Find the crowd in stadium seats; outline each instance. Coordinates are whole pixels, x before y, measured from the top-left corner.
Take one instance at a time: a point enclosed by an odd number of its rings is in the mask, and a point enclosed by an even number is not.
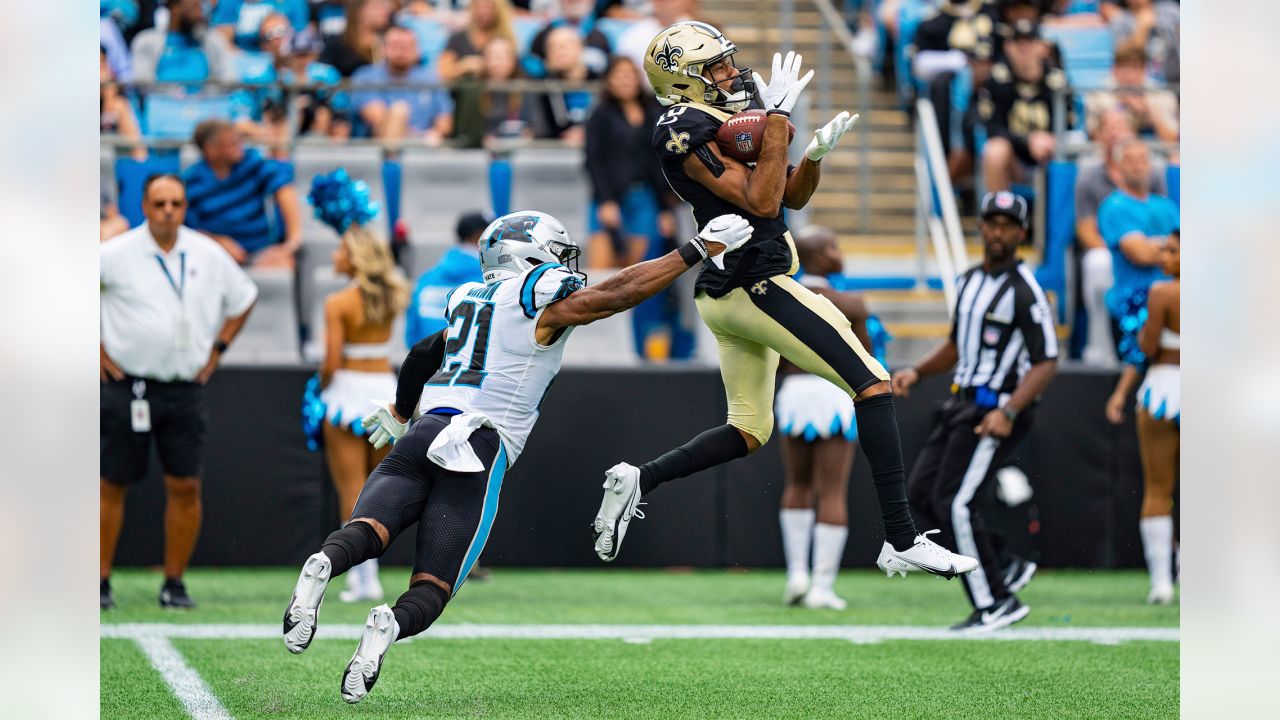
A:
[[[662,253],[677,230],[669,209],[677,202],[653,168],[619,159],[648,156],[647,139],[657,111],[638,66],[644,48],[657,29],[694,13],[694,0],[655,0],[651,3],[584,0],[216,0],[101,0],[101,129],[104,139],[101,237],[105,240],[141,223],[139,187],[155,172],[180,172],[189,185],[191,205],[187,223],[217,239],[243,266],[295,268],[304,354],[317,356],[318,301],[335,283],[327,266],[334,238],[297,194],[307,192],[311,178],[340,166],[365,183],[382,207],[401,264],[415,277],[458,253],[446,231],[467,211],[531,205],[563,217],[580,242],[594,246],[587,260],[596,269],[625,265]],[[674,303],[664,296],[637,313],[635,348],[644,348],[650,334],[682,332],[672,318]],[[554,141],[567,149],[541,155],[535,150],[475,157],[464,150],[518,147],[520,141]],[[687,358],[693,339],[683,337],[656,354]],[[435,157],[416,148],[446,145],[456,150]],[[618,179],[608,166],[634,166],[633,175]],[[422,196],[440,200],[429,204],[411,201]]]
[[[871,3],[862,3],[862,37],[878,31],[878,40],[869,44],[887,82],[896,86],[904,106],[914,110],[914,98],[928,97],[936,114],[951,182],[967,208],[982,190],[1010,189],[1047,207],[1048,235],[1068,237],[1065,243],[1046,245],[1045,263],[1061,279],[1045,286],[1065,295],[1063,263],[1072,261],[1068,251],[1072,244],[1080,280],[1076,339],[1072,348],[1088,363],[1114,367],[1117,359],[1113,327],[1119,318],[1101,300],[1132,260],[1099,232],[1104,201],[1133,194],[1122,178],[1122,153],[1145,153],[1148,171],[1139,195],[1173,199],[1172,227],[1177,226],[1179,5],[1175,0],[884,0],[870,12]],[[1048,197],[1035,197],[1036,174],[1051,183],[1074,184],[1074,193],[1047,193]]]

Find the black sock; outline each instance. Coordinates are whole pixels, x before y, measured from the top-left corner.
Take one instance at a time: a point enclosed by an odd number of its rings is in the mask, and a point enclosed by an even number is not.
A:
[[[872,469],[872,475],[880,506],[887,541],[898,551],[911,548],[917,532],[910,513],[905,487],[905,470],[892,394],[886,393],[859,400],[855,404],[858,439]]]
[[[166,577],[162,586],[163,588],[172,589],[180,589],[185,587],[181,577],[174,578]]]
[[[748,455],[748,446],[740,431],[731,425],[724,425],[704,432],[685,444],[640,467],[640,486],[642,495],[647,494],[661,483],[690,475],[702,470]]]
[[[380,556],[383,551],[381,540],[372,526],[366,522],[359,521],[350,523],[329,535],[321,549],[332,562],[331,577],[336,577],[344,573],[354,566],[368,559]]]
[[[417,635],[426,630],[440,615],[449,599],[448,595],[442,588],[428,581],[420,581],[399,597],[392,609],[399,629],[397,640]]]

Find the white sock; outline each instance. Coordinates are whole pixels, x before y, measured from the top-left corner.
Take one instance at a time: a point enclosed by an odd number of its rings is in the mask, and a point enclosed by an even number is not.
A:
[[[817,523],[815,527],[814,540],[814,559],[813,586],[817,589],[832,591],[837,573],[839,569],[847,538],[847,526]]]
[[[378,577],[379,563],[377,558],[371,558],[362,563],[365,570],[365,575],[364,580],[366,589],[376,584],[381,585]]]
[[[789,580],[796,578],[808,578],[809,572],[810,542],[815,520],[815,511],[811,509],[798,509],[784,508],[779,511],[779,519],[782,532],[783,546]]]
[[[1172,585],[1172,552],[1173,524],[1171,516],[1144,517],[1140,521],[1140,532],[1143,542],[1145,558],[1151,578],[1152,587],[1167,587]]]

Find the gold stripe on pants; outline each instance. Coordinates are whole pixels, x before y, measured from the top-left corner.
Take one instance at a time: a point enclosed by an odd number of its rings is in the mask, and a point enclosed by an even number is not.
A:
[[[769,439],[773,425],[773,401],[775,376],[780,354],[804,370],[832,382],[853,397],[870,386],[889,379],[889,373],[860,345],[847,318],[828,300],[783,274],[735,290],[718,299],[699,292],[695,302],[702,319],[717,339],[721,372],[726,391],[729,424],[754,436],[762,445]]]

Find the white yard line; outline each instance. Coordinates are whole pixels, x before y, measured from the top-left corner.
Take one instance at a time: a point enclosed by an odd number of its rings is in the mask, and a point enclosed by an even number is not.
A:
[[[146,633],[132,636],[138,645],[192,718],[196,720],[231,720],[231,716],[213,694],[198,673],[188,665],[182,655],[164,635],[157,633]]]
[[[1043,627],[1009,628],[986,634],[960,634],[943,628],[912,626],[668,625],[574,625],[474,624],[438,624],[428,630],[424,637],[442,639],[605,639],[641,642],[663,639],[781,639],[794,640],[835,639],[861,644],[893,640],[1073,641],[1112,645],[1129,641],[1179,642],[1179,629],[1167,627]],[[216,639],[280,639],[281,627],[277,624],[204,624],[126,623],[101,625],[101,637],[142,640],[151,638]],[[318,639],[359,639],[364,625],[321,625],[317,635]]]

